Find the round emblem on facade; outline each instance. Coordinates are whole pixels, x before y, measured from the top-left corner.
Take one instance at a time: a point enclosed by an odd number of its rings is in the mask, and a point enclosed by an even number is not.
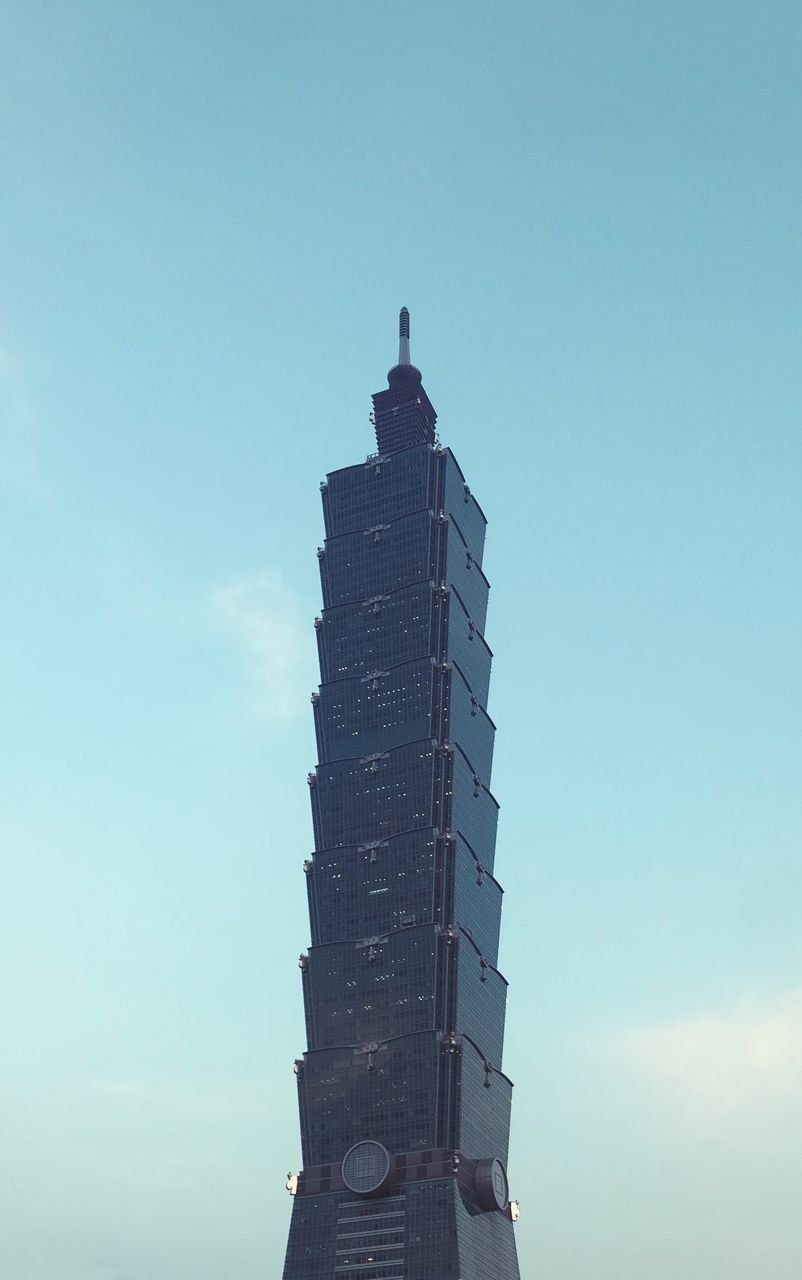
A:
[[[509,1202],[509,1192],[506,1171],[501,1161],[497,1159],[486,1159],[478,1162],[475,1171],[475,1186],[477,1198],[481,1207],[484,1211],[505,1210]]]
[[[375,1141],[367,1140],[355,1144],[346,1154],[342,1162],[341,1173],[346,1187],[354,1193],[364,1196],[376,1195],[389,1184],[391,1172],[391,1157],[383,1145]]]

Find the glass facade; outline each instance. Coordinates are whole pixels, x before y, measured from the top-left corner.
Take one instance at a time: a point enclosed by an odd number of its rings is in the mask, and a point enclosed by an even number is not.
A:
[[[486,710],[492,655],[484,637],[489,585],[482,569],[486,521],[451,451],[435,441],[435,412],[408,357],[408,314],[401,312],[401,359],[373,400],[378,452],[360,464],[332,472],[321,487],[326,538],[318,551],[324,609],[316,621],[321,683],[313,698],[318,764],[309,777],[315,848],[305,864],[312,943],[300,960],[308,1047],[296,1064],[303,1162],[293,1209],[283,1280],[519,1280],[510,1206],[487,1200],[487,1162],[507,1162],[512,1085],[501,1070],[507,987],[497,966],[502,890],[493,875],[498,807],[490,789],[495,727]]]

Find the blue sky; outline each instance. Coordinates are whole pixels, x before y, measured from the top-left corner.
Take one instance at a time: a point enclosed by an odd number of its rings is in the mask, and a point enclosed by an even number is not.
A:
[[[507,890],[501,966],[511,980],[505,1068],[516,1083],[511,1174],[523,1277],[608,1280],[797,1280],[802,1241],[797,1199],[802,1147],[800,408],[802,253],[800,10],[794,3],[420,4],[7,3],[0,52],[0,536],[5,608],[0,640],[0,879],[3,1017],[0,1271],[16,1280],[251,1280],[280,1274],[289,1210],[283,1176],[299,1162],[292,1061],[304,1043],[297,955],[308,942],[302,864],[312,840],[305,775],[315,760],[311,717],[321,477],[371,450],[370,399],[393,360],[397,308],[411,307],[413,352],[450,444],[488,515],[489,641],[496,654],[490,710],[499,727],[493,788],[502,806],[497,870]]]

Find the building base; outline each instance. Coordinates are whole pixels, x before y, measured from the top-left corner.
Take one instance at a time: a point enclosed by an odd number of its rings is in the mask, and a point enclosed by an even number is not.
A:
[[[377,1198],[363,1198],[347,1192],[295,1196],[283,1280],[520,1280],[513,1227],[509,1214],[499,1211],[483,1213],[454,1176],[400,1185]]]

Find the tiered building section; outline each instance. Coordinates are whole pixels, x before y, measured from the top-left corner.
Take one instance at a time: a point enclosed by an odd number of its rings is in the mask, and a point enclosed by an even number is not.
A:
[[[312,945],[301,959],[308,1048],[297,1067],[304,1166],[294,1200],[284,1280],[519,1280],[506,1173],[512,1084],[501,1070],[507,983],[497,967],[502,891],[493,873],[498,806],[489,788],[495,727],[486,710],[492,657],[484,636],[489,585],[482,568],[486,521],[452,453],[435,442],[435,413],[408,355],[409,316],[402,310],[400,363],[388,374],[389,388],[373,397],[378,450],[367,462],[331,473],[322,488],[326,541],[319,553],[324,607],[317,628],[322,685],[313,698],[319,764],[309,776],[316,852],[306,863]]]

